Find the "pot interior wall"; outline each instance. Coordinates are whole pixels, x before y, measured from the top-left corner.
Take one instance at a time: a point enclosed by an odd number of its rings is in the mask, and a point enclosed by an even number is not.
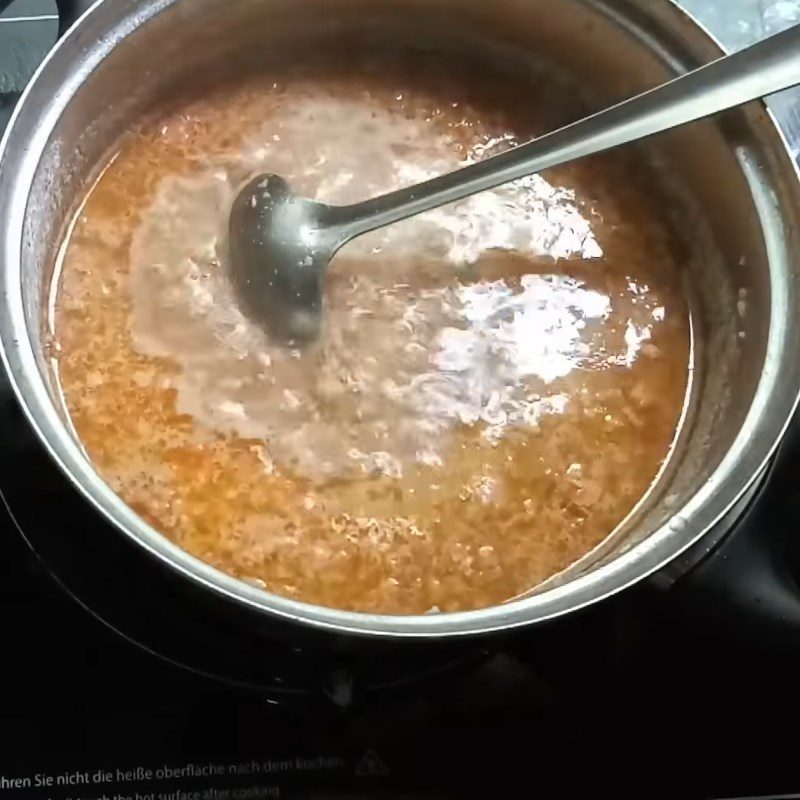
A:
[[[251,68],[280,71],[307,60],[314,51],[334,64],[339,54],[364,42],[471,51],[474,58],[503,58],[516,69],[527,69],[532,61],[557,63],[585,85],[595,106],[636,93],[717,55],[698,30],[672,13],[663,19],[665,35],[655,38],[647,32],[650,21],[618,2],[608,4],[575,0],[522,0],[317,0],[188,0],[170,5],[123,0],[102,5],[56,58],[77,64],[77,79],[53,95],[51,112],[61,115],[37,168],[27,213],[23,249],[24,299],[30,333],[42,353],[43,309],[58,243],[77,202],[118,137],[139,117],[179,93]],[[644,538],[684,503],[719,464],[739,430],[757,389],[769,333],[771,281],[759,207],[753,196],[771,191],[772,165],[756,158],[764,111],[754,107],[659,138],[652,151],[680,202],[687,241],[687,276],[696,300],[697,348],[693,406],[670,469],[641,511],[576,569],[590,569]],[[746,314],[737,314],[737,296],[746,297]],[[702,223],[691,211],[702,208]]]

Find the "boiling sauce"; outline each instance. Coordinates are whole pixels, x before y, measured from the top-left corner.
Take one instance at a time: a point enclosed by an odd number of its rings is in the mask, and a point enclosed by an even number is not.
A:
[[[477,71],[421,61],[362,73],[243,81],[151,118],[124,138],[78,214],[60,264],[50,353],[76,431],[98,471],[131,507],[185,550],[231,574],[288,597],[346,609],[403,614],[478,608],[511,599],[571,564],[604,539],[648,491],[670,451],[685,400],[690,354],[689,317],[681,286],[677,241],[648,169],[631,154],[614,154],[536,175],[361,238],[340,251],[327,276],[324,330],[318,341],[300,351],[275,343],[240,311],[227,275],[227,214],[238,186],[266,170],[285,176],[298,194],[331,203],[354,202],[485,158],[578,116],[577,104],[542,78],[500,83]]]

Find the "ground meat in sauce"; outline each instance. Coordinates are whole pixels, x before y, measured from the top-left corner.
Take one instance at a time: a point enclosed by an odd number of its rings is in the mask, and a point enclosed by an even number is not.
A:
[[[481,159],[569,120],[578,113],[572,101],[533,79],[502,84],[419,60],[366,74],[286,79],[255,77],[154,117],[126,136],[89,195],[67,243],[58,286],[51,355],[75,428],[98,471],[137,512],[192,554],[225,571],[292,598],[353,610],[406,614],[482,607],[509,600],[571,564],[604,539],[648,491],[669,452],[683,407],[689,366],[689,321],[671,229],[643,165],[628,153],[604,156],[538,175],[356,240],[336,257],[327,279],[325,328],[319,341],[303,351],[286,350],[240,313],[226,275],[227,210],[238,185],[258,171],[279,172],[299,194],[329,202],[351,202]]]

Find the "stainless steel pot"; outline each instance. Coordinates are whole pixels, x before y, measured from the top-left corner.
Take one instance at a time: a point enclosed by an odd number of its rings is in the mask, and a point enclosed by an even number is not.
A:
[[[300,603],[271,595],[221,573],[185,553],[140,519],[97,475],[70,428],[42,354],[48,291],[59,241],[86,186],[119,134],[167,95],[191,84],[198,77],[245,66],[239,54],[254,53],[261,69],[281,69],[301,58],[312,40],[334,59],[338,48],[382,40],[450,50],[469,48],[476,58],[500,54],[523,70],[530,57],[559,63],[588,85],[600,103],[627,96],[719,56],[721,48],[691,19],[668,0],[428,0],[101,0],[71,29],[44,62],[24,94],[4,138],[0,160],[0,338],[5,363],[27,417],[66,475],[116,528],[204,592],[223,598],[261,618],[377,637],[435,638],[482,633],[529,624],[571,612],[629,586],[672,560],[704,536],[720,534],[772,455],[795,408],[800,382],[800,181],[779,129],[761,103],[660,138],[652,151],[685,209],[700,208],[703,220],[686,212],[687,270],[695,301],[697,344],[691,403],[673,459],[656,489],[606,542],[573,567],[524,598],[496,607],[464,613],[398,617],[351,613]]]

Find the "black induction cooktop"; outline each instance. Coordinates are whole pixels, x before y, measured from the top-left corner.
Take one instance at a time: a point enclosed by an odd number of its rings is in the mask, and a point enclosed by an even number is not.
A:
[[[572,797],[586,795],[698,798],[800,795],[800,767],[794,730],[800,713],[800,603],[795,601],[800,564],[800,503],[795,477],[800,466],[800,422],[794,423],[776,463],[732,533],[708,552],[695,550],[680,563],[629,592],[563,622],[487,642],[403,653],[339,651],[250,639],[189,612],[152,570],[139,571],[141,555],[107,529],[66,484],[27,428],[4,379],[0,376],[0,486],[6,505],[0,519],[0,800],[51,798],[55,800],[202,800],[287,797],[326,798]],[[34,67],[57,36],[55,8],[51,0],[17,0],[0,20],[0,128]],[[786,14],[791,3],[751,2],[764,21],[770,8]],[[782,98],[782,120],[797,120],[795,100]],[[731,13],[741,14],[749,0],[730,0]]]

